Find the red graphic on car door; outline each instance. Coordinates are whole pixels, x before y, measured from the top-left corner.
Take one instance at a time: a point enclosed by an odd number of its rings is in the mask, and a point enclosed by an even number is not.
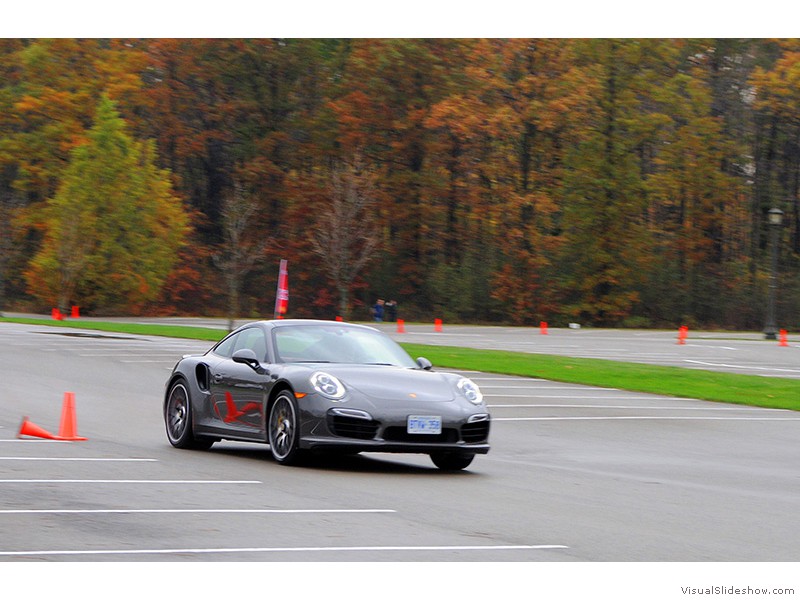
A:
[[[230,392],[225,392],[225,399],[226,413],[224,416],[219,414],[219,406],[215,405],[216,411],[225,423],[239,422],[251,426],[256,426],[259,424],[252,422],[252,416],[260,416],[260,412],[261,404],[256,402],[250,402],[245,404],[240,410],[236,405]]]

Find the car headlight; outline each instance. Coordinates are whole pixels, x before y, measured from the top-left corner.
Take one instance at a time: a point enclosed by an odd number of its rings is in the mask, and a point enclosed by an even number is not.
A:
[[[483,401],[483,396],[478,386],[474,382],[467,378],[462,378],[457,382],[457,387],[464,397],[472,403],[479,406]]]
[[[315,391],[328,398],[334,400],[340,400],[345,396],[346,390],[344,386],[336,377],[324,372],[315,372],[310,378],[311,385]]]

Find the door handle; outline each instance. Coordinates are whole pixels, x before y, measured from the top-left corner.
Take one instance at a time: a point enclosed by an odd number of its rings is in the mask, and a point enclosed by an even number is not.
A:
[[[218,384],[222,382],[225,378],[225,374],[216,373],[213,375],[213,379],[214,383]]]

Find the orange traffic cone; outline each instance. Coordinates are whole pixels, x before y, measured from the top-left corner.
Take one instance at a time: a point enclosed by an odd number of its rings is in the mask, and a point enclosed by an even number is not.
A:
[[[20,428],[16,438],[21,438],[24,436],[29,436],[38,437],[46,439],[56,439],[55,436],[42,428],[29,421],[27,416],[24,416]]]
[[[439,317],[434,320],[434,330],[437,332],[442,332],[442,321]]]
[[[70,392],[65,392],[64,401],[62,407],[62,412],[59,433],[55,439],[66,441],[86,441],[87,438],[77,436],[77,427],[74,397],[74,393]]]
[[[397,322],[397,333],[405,333],[405,327],[404,320],[402,319],[398,319]]]
[[[787,332],[785,329],[781,329],[780,332],[779,341],[779,345],[782,347],[787,347],[789,346],[788,341]]]

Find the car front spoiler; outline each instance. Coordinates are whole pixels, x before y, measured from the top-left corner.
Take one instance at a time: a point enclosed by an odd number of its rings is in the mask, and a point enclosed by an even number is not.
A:
[[[303,437],[299,444],[302,449],[316,450],[323,449],[336,449],[359,452],[412,453],[429,454],[435,452],[454,452],[468,454],[487,454],[491,446],[487,443],[469,444],[461,442],[452,443],[400,442],[376,440],[363,440],[347,438],[317,437]]]

